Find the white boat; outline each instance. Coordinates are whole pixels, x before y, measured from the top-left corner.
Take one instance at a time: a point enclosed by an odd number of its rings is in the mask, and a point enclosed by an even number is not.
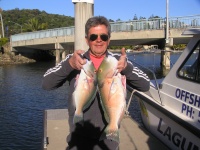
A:
[[[182,34],[187,35],[193,35],[193,36],[187,46],[174,65],[167,75],[163,79],[155,80],[151,80],[150,90],[146,92],[133,91],[140,105],[142,119],[143,123],[147,130],[148,130],[172,150],[200,150],[200,52],[200,27],[195,29],[188,29]]]

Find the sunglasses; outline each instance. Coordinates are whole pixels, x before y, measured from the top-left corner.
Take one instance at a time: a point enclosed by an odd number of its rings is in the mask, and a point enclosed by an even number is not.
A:
[[[107,41],[109,38],[110,37],[106,34],[100,34],[100,37],[102,41]],[[98,38],[98,34],[91,34],[89,38],[91,40],[89,41],[94,41]]]

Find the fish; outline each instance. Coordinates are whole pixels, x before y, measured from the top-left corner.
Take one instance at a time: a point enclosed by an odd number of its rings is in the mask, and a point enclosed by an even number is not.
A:
[[[84,120],[83,115],[83,111],[88,108],[94,99],[95,95],[96,97],[97,89],[97,81],[96,70],[92,62],[92,61],[87,60],[86,64],[84,65],[80,72],[81,73],[76,76],[75,86],[75,89],[72,95],[72,97],[75,107],[75,112],[73,120],[73,124],[74,124],[78,123],[83,124]]]
[[[104,58],[98,70],[97,75],[98,88],[100,95],[101,104],[104,112],[104,116],[108,124],[107,125],[100,138],[100,140],[107,139],[109,139],[115,141],[119,143],[119,126],[122,119],[125,113],[126,103],[126,78],[125,76],[120,74],[117,70],[117,66],[118,62],[116,58],[111,56],[107,56],[109,57]]]

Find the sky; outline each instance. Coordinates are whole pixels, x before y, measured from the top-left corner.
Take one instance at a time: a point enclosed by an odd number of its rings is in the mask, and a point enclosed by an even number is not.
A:
[[[115,21],[119,19],[122,21],[128,21],[133,19],[133,18],[135,14],[138,18],[140,17],[144,17],[148,19],[151,15],[158,16],[164,18],[166,17],[166,0],[94,0],[94,16],[98,16],[99,15],[104,16]],[[23,9],[37,9],[41,11],[44,11],[50,14],[57,14],[74,17],[74,7],[75,7],[71,0],[0,0],[0,8],[3,10],[11,10],[16,8]],[[195,15],[200,14],[200,0],[169,0],[168,7],[169,5],[169,17],[175,17]]]

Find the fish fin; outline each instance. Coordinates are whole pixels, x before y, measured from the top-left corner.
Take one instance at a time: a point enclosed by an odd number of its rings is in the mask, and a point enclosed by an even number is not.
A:
[[[110,121],[108,114],[106,113],[106,109],[103,103],[103,102],[101,94],[99,94],[100,98],[100,103],[102,107],[104,114],[104,118],[105,118],[107,123],[109,123],[109,119]],[[99,87],[97,87],[97,91],[100,93]]]
[[[124,117],[125,112],[126,108],[126,103],[125,103],[123,108],[122,108],[120,113],[121,115],[118,121],[118,125],[120,126],[120,123],[121,121]]]
[[[103,110],[103,114],[105,119],[108,124],[110,120],[110,119],[107,113],[105,106],[102,104],[104,102],[101,102],[101,105]]]
[[[116,76],[117,75],[119,70],[116,68],[113,74],[113,76]]]
[[[107,139],[106,134],[106,132],[103,132],[100,137],[99,141],[101,141],[105,139]]]
[[[80,74],[77,74],[76,78],[75,79],[74,87],[76,87],[78,85],[78,81]]]
[[[84,122],[83,117],[83,113],[79,114],[81,115],[76,115],[75,113],[73,120],[73,124],[74,124],[78,123],[83,125],[83,120]]]
[[[97,87],[96,89],[89,101],[87,102],[83,108],[83,110],[87,109],[91,104],[94,100],[97,92]]]
[[[122,83],[124,92],[125,93],[125,97],[127,97],[126,84],[126,76],[124,74],[121,78]]]
[[[106,128],[102,134],[99,140],[102,141],[100,140],[109,139],[115,141],[118,143],[119,143],[119,130],[109,131],[109,129],[107,126]]]
[[[117,86],[114,79],[112,79],[112,81],[109,92],[108,97],[108,99],[109,101],[112,96],[113,95],[115,94],[117,90]]]
[[[122,84],[124,88],[125,90],[126,88],[126,76],[124,74],[121,78]]]

